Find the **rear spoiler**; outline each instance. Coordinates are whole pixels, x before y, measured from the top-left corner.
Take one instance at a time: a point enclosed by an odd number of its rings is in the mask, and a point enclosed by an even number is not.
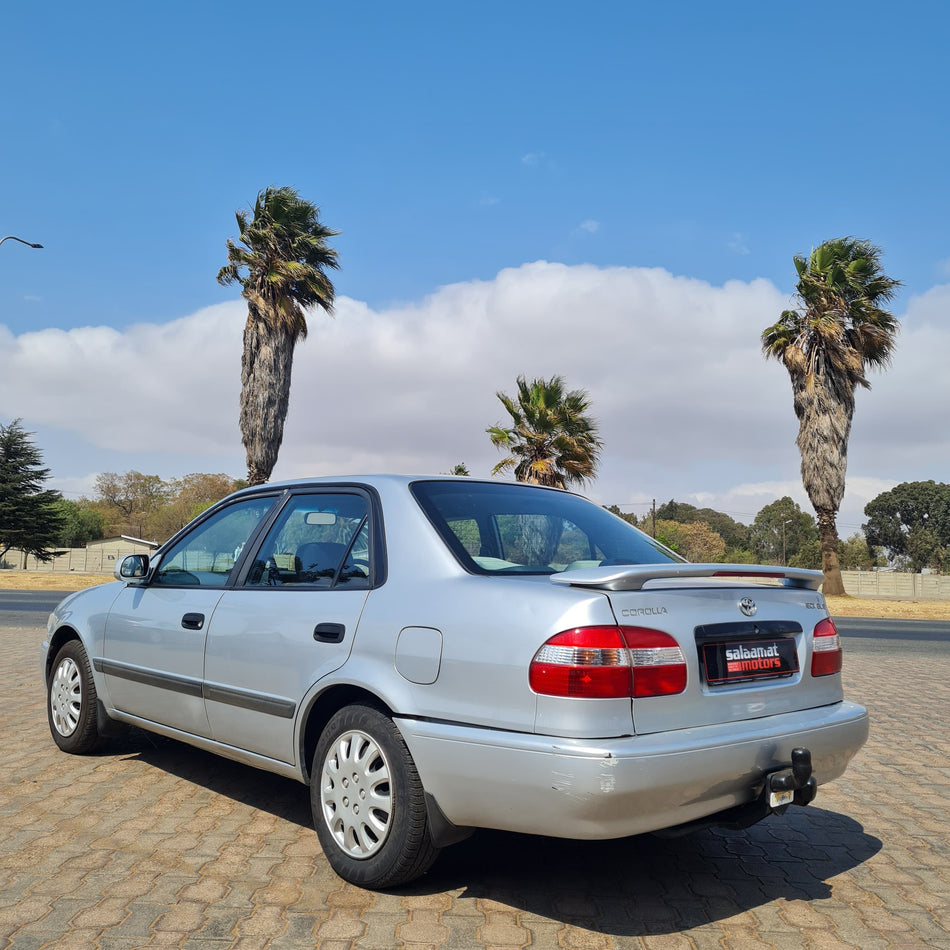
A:
[[[781,579],[784,587],[803,589],[818,590],[825,579],[822,572],[802,569],[761,565],[727,564],[707,563],[701,564],[660,563],[643,565],[623,565],[588,568],[562,572],[549,576],[552,582],[564,585],[604,589],[613,591],[640,590],[648,581],[668,579],[711,578],[745,578],[754,581],[761,579]]]

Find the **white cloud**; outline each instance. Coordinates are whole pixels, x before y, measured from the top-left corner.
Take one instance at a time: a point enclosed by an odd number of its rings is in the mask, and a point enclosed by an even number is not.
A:
[[[588,389],[605,445],[600,477],[586,492],[598,501],[636,507],[638,514],[671,498],[714,507],[748,523],[762,506],[787,493],[808,510],[800,480],[790,388],[784,368],[761,357],[758,334],[786,304],[770,281],[731,282],[719,287],[656,269],[560,265],[541,261],[500,272],[494,279],[449,285],[417,303],[379,312],[356,300],[338,297],[335,318],[314,314],[309,335],[296,351],[290,412],[275,478],[378,470],[441,472],[464,460],[475,475],[486,476],[499,457],[484,429],[505,419],[495,391],[514,391],[516,376],[564,375],[570,388]],[[0,325],[0,400],[4,421],[22,416],[54,471],[57,488],[89,493],[95,472],[136,469],[169,477],[200,471],[244,472],[237,417],[243,304],[236,300],[163,324],[39,331],[15,337]],[[950,439],[938,416],[950,401],[950,379],[941,364],[950,339],[940,320],[950,302],[950,287],[939,287],[911,302],[892,370],[858,395],[842,524],[860,526],[866,501],[899,481],[943,477],[950,466]]]
[[[920,478],[947,481],[950,468],[950,432],[943,417],[950,400],[950,375],[946,370],[946,356],[950,349],[950,333],[945,316],[950,309],[950,285],[941,285],[909,300],[891,365],[886,372],[869,374],[870,391],[859,391],[852,435],[853,448],[849,455],[852,468],[857,471],[874,473],[895,483]]]
[[[600,222],[590,219],[580,222],[579,229],[592,234],[600,230]]]
[[[540,164],[545,157],[545,152],[535,152],[533,153],[528,153],[522,156],[521,162],[526,165],[531,166],[536,166]]]
[[[221,304],[165,324],[138,324],[121,331],[108,327],[87,327],[70,330],[48,329],[13,337],[5,327],[0,327],[0,390],[5,413],[78,433],[92,446],[134,453],[154,451],[208,453],[230,451],[237,428],[234,413],[240,381],[233,368],[239,366],[243,312],[238,304]]]

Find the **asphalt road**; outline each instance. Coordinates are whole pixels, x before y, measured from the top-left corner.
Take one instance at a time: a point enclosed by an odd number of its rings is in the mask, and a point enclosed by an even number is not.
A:
[[[25,591],[0,589],[0,626],[6,627],[23,626],[33,627],[37,626],[45,628],[48,615],[69,592],[61,591]]]
[[[905,654],[924,654],[950,656],[950,622],[938,621],[853,618],[835,618],[835,624],[843,640],[846,662],[849,655],[876,654],[897,650]]]

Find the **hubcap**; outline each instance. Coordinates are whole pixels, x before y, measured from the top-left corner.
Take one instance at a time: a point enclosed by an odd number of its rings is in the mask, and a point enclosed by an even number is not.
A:
[[[72,658],[66,656],[56,668],[50,688],[50,706],[53,724],[58,733],[65,737],[72,736],[78,725],[82,700],[81,676],[78,666]]]
[[[324,819],[337,844],[351,857],[358,859],[369,858],[381,849],[389,833],[392,817],[392,788],[389,764],[382,750],[372,737],[361,731],[349,731],[339,736],[325,758],[321,779],[321,802]]]

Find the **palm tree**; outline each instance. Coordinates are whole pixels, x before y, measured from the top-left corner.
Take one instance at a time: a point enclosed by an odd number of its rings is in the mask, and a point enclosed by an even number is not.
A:
[[[486,430],[495,446],[510,453],[493,468],[493,475],[512,468],[518,481],[563,488],[594,478],[602,445],[597,436],[597,423],[587,414],[590,404],[589,395],[583,390],[564,391],[563,377],[554,376],[547,380],[536,378],[529,384],[523,375],[517,378],[518,393],[516,400],[501,392],[495,393],[511,417],[511,427],[494,426]]]
[[[294,347],[307,333],[306,308],[317,306],[332,314],[334,289],[325,269],[338,267],[337,252],[328,246],[327,239],[338,234],[319,223],[319,209],[303,199],[291,187],[269,187],[258,194],[250,222],[245,212],[236,212],[241,246],[227,239],[228,263],[216,276],[220,284],[240,283],[249,310],[243,340],[240,427],[246,453],[249,485],[266,483],[277,461],[289,400]]]
[[[839,562],[836,518],[845,487],[848,442],[858,386],[871,388],[866,376],[867,368],[881,369],[889,364],[899,328],[896,318],[882,306],[892,300],[901,282],[888,277],[881,269],[881,249],[868,242],[848,237],[825,241],[806,258],[796,254],[794,261],[799,279],[797,286],[798,309],[783,311],[778,322],[764,331],[761,337],[764,355],[782,361],[790,376],[799,428],[797,443],[801,456],[802,481],[817,515],[825,581],[823,589],[826,594],[844,594]]]

